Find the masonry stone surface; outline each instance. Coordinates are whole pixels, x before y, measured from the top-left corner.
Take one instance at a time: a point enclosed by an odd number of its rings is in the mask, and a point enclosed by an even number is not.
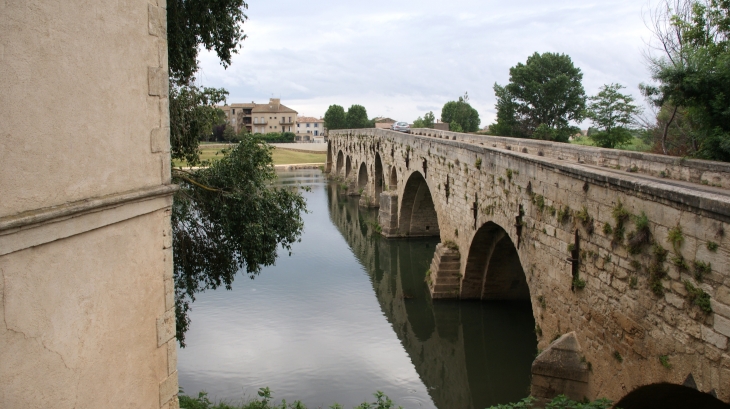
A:
[[[437,289],[447,288],[452,298],[503,299],[530,299],[536,324],[541,328],[538,347],[545,350],[556,336],[573,332],[593,370],[588,376],[586,397],[606,397],[616,400],[642,385],[665,382],[680,384],[692,373],[701,391],[716,390],[721,400],[730,401],[730,374],[720,368],[730,368],[726,338],[730,335],[730,319],[724,315],[730,305],[730,165],[726,164],[545,142],[418,129],[409,134],[370,129],[329,131],[328,153],[330,174],[350,194],[368,197],[360,204],[380,207],[381,228],[386,237],[433,235],[458,252],[458,287],[453,285],[454,274],[439,275],[442,254],[438,250],[432,263],[430,286],[435,299],[447,296]],[[382,167],[382,185],[388,188],[376,198],[375,166]],[[692,293],[709,299],[713,312],[702,311]],[[421,215],[435,214],[426,233]],[[644,231],[635,223],[642,214],[649,223]],[[363,165],[369,177],[365,183],[356,175]],[[668,372],[658,358],[667,357],[674,368]],[[682,242],[669,241],[681,230]],[[718,244],[714,251],[709,250],[709,242]]]

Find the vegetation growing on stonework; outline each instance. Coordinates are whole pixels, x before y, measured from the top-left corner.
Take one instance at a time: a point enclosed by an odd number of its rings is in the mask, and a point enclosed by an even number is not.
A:
[[[630,233],[627,238],[627,248],[629,253],[633,255],[640,254],[643,250],[643,248],[651,242],[651,232],[649,226],[649,221],[647,216],[643,211],[640,215],[635,217],[635,231]]]
[[[612,402],[606,399],[599,399],[593,402],[577,402],[569,399],[563,395],[559,395],[545,405],[545,409],[607,409],[611,407]],[[537,408],[534,406],[536,399],[532,397],[527,397],[518,402],[496,405],[486,409],[530,409]]]
[[[580,290],[584,289],[586,286],[586,281],[577,277],[573,279],[573,287]]]
[[[718,244],[712,241],[708,241],[706,247],[707,245],[707,249],[712,252],[716,252],[718,250],[719,246]]]
[[[541,195],[536,195],[533,200],[533,203],[536,204],[537,207],[540,212],[541,212],[544,210],[545,206],[545,201],[543,196]]]
[[[711,273],[712,269],[711,263],[706,263],[696,259],[693,263],[693,267],[695,279],[699,282],[702,282],[705,275],[709,275]]]
[[[669,230],[667,239],[669,243],[671,243],[676,252],[682,246],[684,238],[681,226],[677,225],[677,226]]]
[[[619,363],[621,363],[623,362],[623,358],[621,354],[617,351],[614,351],[613,356]]]
[[[662,281],[667,275],[667,272],[664,267],[664,263],[667,259],[668,251],[656,243],[653,247],[653,260],[648,269],[649,275],[649,283],[651,291],[658,296],[663,296],[665,290]]]
[[[481,158],[477,158],[477,161],[476,159],[475,165],[476,169],[480,170],[481,168],[482,163],[482,159]]]
[[[616,246],[622,243],[624,238],[625,232],[625,228],[624,224],[629,218],[631,214],[624,208],[622,203],[619,199],[617,206],[612,210],[612,216],[614,219],[616,225],[613,229],[612,245]]]
[[[575,216],[577,220],[579,220],[581,224],[586,230],[589,235],[592,235],[594,230],[594,220],[592,216],[590,216],[587,209],[584,205],[581,210],[582,211],[577,212]]]
[[[447,240],[443,242],[444,246],[452,250],[457,251],[459,250],[459,246],[454,241],[450,240]],[[455,233],[458,238],[458,230],[456,230]]]
[[[659,360],[662,366],[668,369],[671,369],[672,367],[671,363],[669,361],[669,357],[666,355],[661,355],[659,358]]]
[[[572,212],[570,208],[571,207],[566,206],[565,207],[561,207],[557,212],[557,221],[562,224],[566,223],[570,218],[570,216]]]
[[[705,291],[700,288],[695,287],[688,279],[684,281],[685,288],[688,293],[688,298],[690,302],[694,305],[698,306],[704,313],[708,314],[712,312],[712,308],[710,300],[710,296]]]

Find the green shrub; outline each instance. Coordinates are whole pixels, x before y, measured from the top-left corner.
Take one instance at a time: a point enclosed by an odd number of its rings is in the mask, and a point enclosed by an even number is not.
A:
[[[661,365],[668,369],[671,369],[672,367],[671,363],[669,362],[669,358],[667,355],[663,355],[659,357],[659,358]]]
[[[686,280],[684,281],[686,291],[688,292],[688,297],[691,303],[699,307],[704,313],[708,314],[713,311],[711,305],[710,300],[710,296],[705,291],[700,288],[695,287],[690,281]]]
[[[577,402],[569,399],[563,395],[559,395],[545,405],[545,409],[607,409],[612,406],[612,402],[606,399],[600,399],[593,402]],[[487,409],[531,409],[535,408],[534,404],[536,399],[532,397],[527,397],[518,402],[493,406]]]
[[[707,275],[711,273],[712,269],[711,263],[706,263],[696,259],[693,263],[694,271],[694,275],[698,282],[702,282],[704,275]]]
[[[672,245],[676,252],[680,248],[683,243],[684,238],[681,226],[677,225],[677,226],[669,230],[667,239]]]
[[[712,252],[716,252],[718,250],[719,246],[718,244],[712,241],[708,241],[710,242],[707,242],[707,249]]]

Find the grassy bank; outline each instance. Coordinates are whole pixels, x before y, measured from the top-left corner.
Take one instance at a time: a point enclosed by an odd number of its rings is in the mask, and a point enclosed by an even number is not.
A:
[[[641,152],[646,152],[650,150],[651,146],[647,145],[644,141],[638,138],[633,138],[631,142],[628,144],[616,149],[623,150]],[[586,136],[581,137],[577,138],[570,141],[571,145],[572,144],[587,146],[595,146],[595,142]]]
[[[301,164],[314,163],[324,163],[326,160],[326,153],[311,153],[297,152],[279,148],[275,148],[272,154],[272,158],[275,165]],[[222,145],[216,145],[212,147],[206,147],[205,145],[201,145],[201,151],[200,160],[210,160],[214,161],[222,158],[222,152],[221,154]],[[174,161],[174,166],[187,166],[186,162],[180,161]]]

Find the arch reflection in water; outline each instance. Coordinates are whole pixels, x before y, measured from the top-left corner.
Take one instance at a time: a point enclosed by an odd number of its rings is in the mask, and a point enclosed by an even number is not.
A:
[[[340,194],[334,185],[328,189],[330,217],[370,276],[373,287],[381,308],[411,359],[436,406],[440,408],[480,408],[521,399],[529,394],[530,368],[537,347],[534,331],[534,321],[529,301],[431,301],[425,281],[426,271],[429,267],[438,239],[431,238],[400,240],[386,240],[377,233],[377,212],[359,207],[357,201]]]

